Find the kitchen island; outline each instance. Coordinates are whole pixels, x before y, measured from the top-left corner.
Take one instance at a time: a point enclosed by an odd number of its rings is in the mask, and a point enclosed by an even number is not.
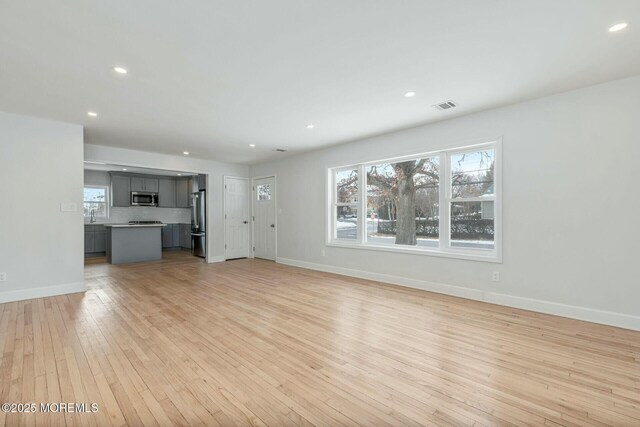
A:
[[[155,224],[106,224],[106,251],[107,261],[112,264],[117,264],[158,260],[162,259],[162,229],[166,224],[157,223]]]

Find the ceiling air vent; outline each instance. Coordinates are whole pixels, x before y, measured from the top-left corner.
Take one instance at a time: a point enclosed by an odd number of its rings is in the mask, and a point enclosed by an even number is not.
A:
[[[458,106],[457,105],[454,101],[448,100],[450,101],[447,101],[434,105],[434,109],[435,108],[442,111],[450,109]]]
[[[284,152],[288,151],[285,149],[284,149],[279,148],[274,151],[285,153]]]

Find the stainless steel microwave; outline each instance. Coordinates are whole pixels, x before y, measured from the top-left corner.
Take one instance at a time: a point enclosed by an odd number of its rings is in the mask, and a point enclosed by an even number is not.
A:
[[[131,192],[131,206],[158,206],[158,193],[152,192]]]

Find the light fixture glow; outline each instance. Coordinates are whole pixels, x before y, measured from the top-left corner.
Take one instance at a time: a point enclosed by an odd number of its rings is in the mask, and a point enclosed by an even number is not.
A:
[[[177,173],[177,176],[182,176],[182,174],[181,173]]]
[[[628,26],[628,23],[624,22],[613,25],[609,28],[609,32],[616,32],[620,31],[624,29]]]
[[[404,96],[410,98],[410,97],[414,97],[416,94],[417,93],[413,91],[409,91],[404,94]]]
[[[97,117],[98,114],[96,112],[90,111],[86,114],[89,116],[93,117]]]
[[[183,151],[183,155],[188,155],[191,154],[187,151]]]
[[[124,171],[127,171],[127,169],[125,168],[121,169]]]
[[[253,147],[252,148],[256,146],[255,144],[249,144],[249,147]]]
[[[122,74],[127,74],[128,70],[122,67],[117,66],[112,69],[117,73]]]
[[[308,129],[313,129],[315,126],[312,124],[307,124],[306,127]]]

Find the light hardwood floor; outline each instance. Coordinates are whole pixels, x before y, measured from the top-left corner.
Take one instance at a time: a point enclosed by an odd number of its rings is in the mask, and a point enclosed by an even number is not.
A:
[[[89,292],[0,305],[0,402],[96,402],[98,413],[34,414],[0,413],[0,425],[186,425],[255,426],[305,425],[330,426],[433,425],[587,425],[640,426],[640,333],[334,275],[283,266],[261,260],[241,260],[209,265],[177,251],[158,262],[118,266],[89,261],[86,270]]]

